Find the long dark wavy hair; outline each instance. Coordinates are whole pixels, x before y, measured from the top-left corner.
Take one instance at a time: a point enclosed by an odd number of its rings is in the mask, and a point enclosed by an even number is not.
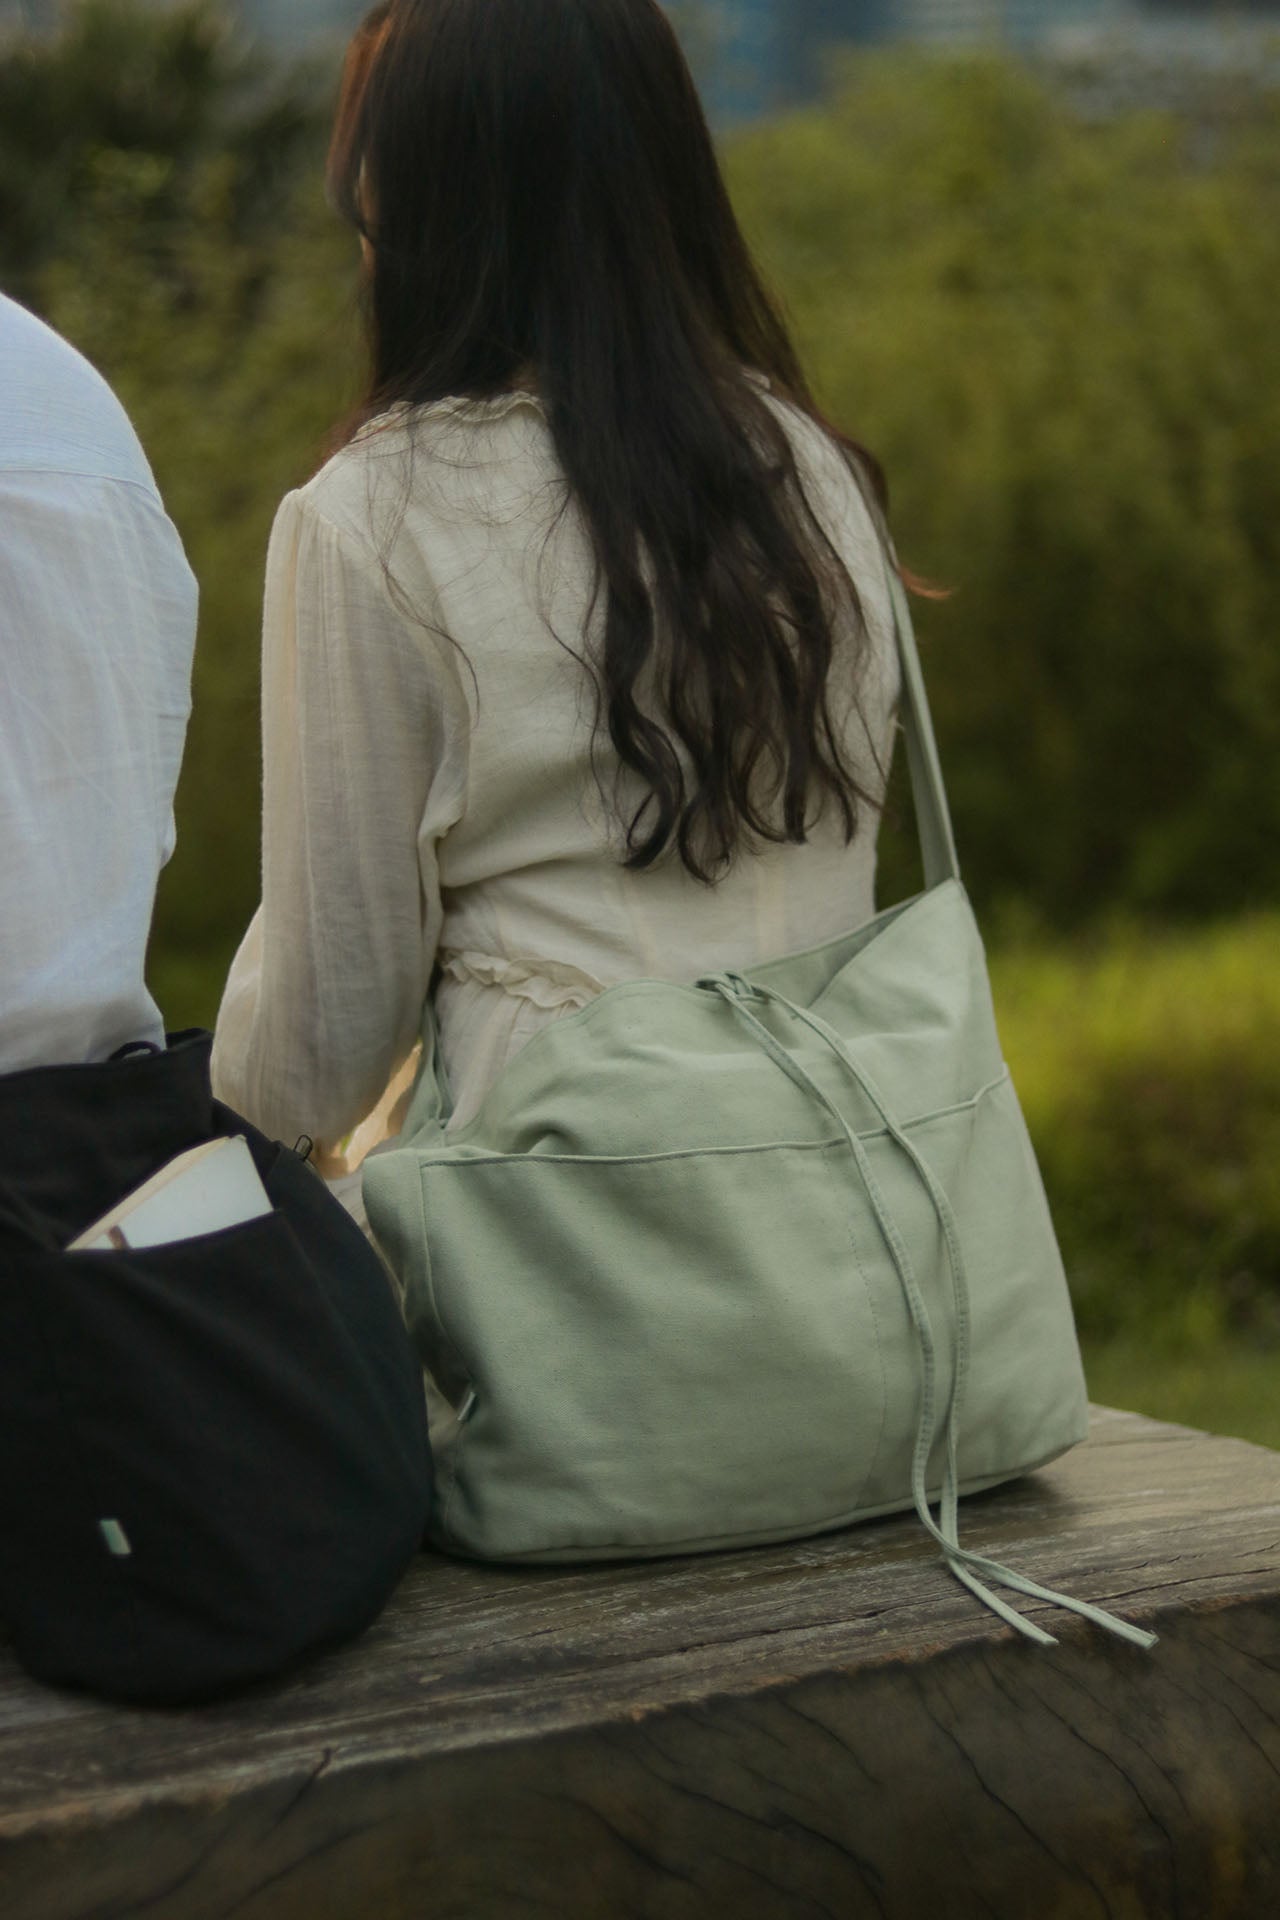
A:
[[[695,87],[672,27],[656,0],[391,0],[368,15],[348,53],[327,170],[330,198],[368,242],[369,388],[345,436],[393,406],[537,388],[561,465],[595,548],[597,605],[604,594],[603,642],[587,661],[597,689],[596,725],[649,791],[625,825],[628,869],[647,869],[674,843],[688,872],[709,884],[724,875],[741,844],[803,843],[830,800],[839,806],[848,843],[864,808],[878,804],[850,764],[827,701],[837,635],[854,650],[854,687],[869,645],[856,585],[808,506],[788,435],[752,371],[821,426],[850,461],[861,459],[883,504],[884,482],[876,462],[819,414],[779,312],[764,286],[732,212]]]

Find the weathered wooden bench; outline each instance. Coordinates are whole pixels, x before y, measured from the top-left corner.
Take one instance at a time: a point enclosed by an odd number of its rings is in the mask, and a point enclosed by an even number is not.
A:
[[[1087,1447],[1030,1479],[965,1504],[966,1543],[1158,1629],[1160,1646],[1145,1654],[1068,1616],[1038,1610],[1062,1644],[1037,1650],[995,1621],[948,1576],[915,1520],[905,1517],[791,1547],[658,1564],[513,1573],[424,1558],[369,1636],[282,1685],[203,1712],[132,1713],[42,1689],[0,1655],[0,1914],[7,1920],[474,1920],[579,1920],[913,1916],[1015,1920],[1230,1920],[1280,1917],[1280,1453],[1101,1410]]]

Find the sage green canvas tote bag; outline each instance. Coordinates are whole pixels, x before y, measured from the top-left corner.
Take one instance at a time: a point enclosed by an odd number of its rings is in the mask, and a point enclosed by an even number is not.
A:
[[[686,986],[644,979],[622,984],[538,1033],[510,1063],[469,1125],[445,1134],[451,1102],[428,1007],[422,1067],[403,1134],[365,1162],[364,1194],[371,1224],[405,1287],[409,1323],[436,1388],[434,1542],[451,1552],[507,1562],[585,1561],[738,1547],[816,1533],[914,1506],[959,1579],[1032,1639],[1050,1638],[991,1591],[991,1582],[1070,1606],[1146,1645],[1151,1637],[960,1548],[956,1498],[1038,1467],[1085,1438],[1086,1393],[1065,1279],[1033,1152],[997,1037],[981,940],[959,876],[945,794],[904,592],[889,567],[903,679],[903,718],[927,884],[919,897],[816,949]]]

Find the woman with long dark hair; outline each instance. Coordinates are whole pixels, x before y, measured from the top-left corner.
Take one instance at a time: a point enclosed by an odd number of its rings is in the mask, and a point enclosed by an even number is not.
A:
[[[325,467],[281,505],[270,546],[264,614],[264,900],[233,967],[219,1022],[214,1070],[219,1093],[275,1136],[338,1143],[376,1104],[411,1051],[431,995],[460,1126],[530,1035],[616,983],[641,976],[681,982],[817,945],[873,914],[874,844],[890,749],[898,677],[880,547],[851,464],[875,465],[821,417],[734,219],[691,77],[657,0],[394,0],[368,17],[349,53],[330,158],[330,194],[364,242],[371,370],[366,397]]]

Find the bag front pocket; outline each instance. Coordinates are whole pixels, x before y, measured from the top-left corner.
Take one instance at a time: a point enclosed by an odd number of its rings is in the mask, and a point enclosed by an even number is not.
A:
[[[875,1314],[850,1241],[845,1149],[819,1143],[622,1159],[473,1156],[425,1161],[420,1172],[428,1269],[410,1299],[411,1321],[431,1370],[469,1379],[472,1405],[449,1439],[434,1532],[442,1544],[493,1558],[601,1557],[719,1545],[818,1530],[853,1515],[878,1456],[885,1416],[885,1393]]]
[[[15,1569],[12,1594],[0,1593],[22,1657],[38,1674],[140,1699],[198,1698],[270,1671],[365,1626],[420,1538],[425,1500],[424,1462],[406,1459],[366,1378],[349,1330],[288,1217],[278,1210],[226,1230],[152,1248],[29,1254],[7,1279],[7,1313],[21,1312],[35,1375],[11,1425],[6,1456],[15,1466],[0,1507]]]

